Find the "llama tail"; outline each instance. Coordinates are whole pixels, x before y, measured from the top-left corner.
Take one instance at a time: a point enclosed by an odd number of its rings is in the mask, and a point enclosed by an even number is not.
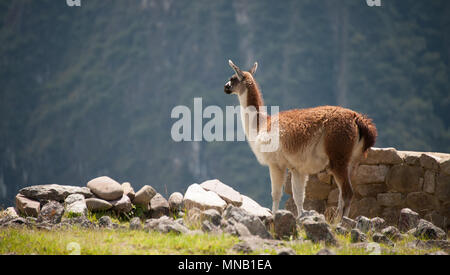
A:
[[[362,115],[358,114],[355,119],[355,121],[359,131],[360,139],[364,138],[363,153],[365,155],[367,154],[367,150],[375,144],[377,136],[377,130],[375,125],[371,119],[364,115]]]

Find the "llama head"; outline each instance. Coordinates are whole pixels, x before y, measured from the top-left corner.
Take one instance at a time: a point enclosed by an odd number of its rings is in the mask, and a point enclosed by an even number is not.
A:
[[[251,69],[247,72],[248,71],[243,71],[230,60],[229,59],[229,64],[232,69],[233,69],[235,73],[229,80],[225,85],[224,88],[225,93],[230,94],[235,94],[239,95],[243,93],[247,90],[248,85],[253,84],[254,82],[253,76],[257,69],[258,65],[257,61],[255,63]]]

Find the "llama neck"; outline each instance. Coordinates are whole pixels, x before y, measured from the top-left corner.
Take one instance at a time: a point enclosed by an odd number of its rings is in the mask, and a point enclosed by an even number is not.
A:
[[[241,107],[241,118],[245,133],[248,139],[249,137],[249,131],[253,129],[258,133],[261,127],[264,122],[261,116],[268,117],[265,111],[261,108],[264,105],[262,95],[259,90],[255,82],[247,85],[247,91],[239,96],[239,99]],[[245,113],[254,115],[253,118],[256,120],[250,121],[250,116]],[[256,114],[253,113],[256,112]]]

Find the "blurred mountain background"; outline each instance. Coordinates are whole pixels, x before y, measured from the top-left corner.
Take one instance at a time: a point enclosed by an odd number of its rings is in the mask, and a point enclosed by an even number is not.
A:
[[[376,123],[379,133],[376,147],[394,147],[405,150],[450,152],[450,0],[382,0],[382,7],[368,7],[365,0],[286,0],[280,1],[258,0],[191,0],[131,0],[127,1],[81,0],[82,7],[68,7],[65,0],[1,0],[0,5],[0,206],[12,206],[18,189],[31,185],[52,183],[84,186],[89,179],[106,174],[120,182],[130,181],[136,191],[145,184],[153,185],[165,198],[175,191],[184,192],[191,183],[217,178],[268,207],[271,201],[268,169],[259,165],[246,142],[174,142],[169,134],[175,120],[170,117],[172,108],[178,105],[193,107],[193,97],[203,97],[203,105],[238,105],[237,98],[223,94],[223,86],[232,73],[227,63],[228,58],[247,70],[257,60],[260,66],[256,75],[267,105],[279,105],[281,110],[326,105],[341,105],[369,115]]]

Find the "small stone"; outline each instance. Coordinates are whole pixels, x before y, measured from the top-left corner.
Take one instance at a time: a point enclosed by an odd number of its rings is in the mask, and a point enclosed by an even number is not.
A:
[[[73,214],[79,216],[83,216],[87,215],[88,209],[83,195],[79,194],[72,194],[67,197],[65,201],[65,212]]]
[[[131,201],[133,201],[135,197],[135,192],[133,188],[129,182],[124,182],[123,184],[122,182],[122,187],[124,195],[128,196]]]
[[[352,219],[347,217],[348,216],[343,216],[340,223],[341,225],[342,226],[348,230],[350,230],[356,227],[357,223],[356,221]]]
[[[322,221],[314,221],[310,219],[305,221],[302,225],[306,233],[308,239],[315,243],[323,241],[328,245],[337,245],[337,241],[330,227],[326,222]]]
[[[379,217],[376,217],[371,219],[372,229],[375,232],[379,232],[386,227],[386,221],[383,219]]]
[[[356,230],[357,229],[364,233],[366,233],[372,230],[372,222],[369,218],[362,216],[361,216],[356,219],[357,224],[356,226]]]
[[[406,232],[414,228],[419,224],[420,218],[419,214],[415,212],[408,208],[405,208],[400,211],[400,214],[398,224],[399,230],[402,232]]]
[[[149,205],[151,200],[156,194],[157,193],[153,187],[148,185],[145,185],[137,192],[133,201],[133,204],[142,206],[145,210],[149,210]]]
[[[162,216],[161,218],[157,219],[150,219],[145,222],[144,229],[148,231],[151,230],[157,231],[162,233],[166,233],[173,232],[177,234],[182,234],[189,233],[189,229],[188,229],[184,226],[174,221],[173,219],[166,216]]]
[[[150,213],[152,218],[156,218],[157,219],[163,216],[165,216],[169,215],[169,205],[168,201],[160,194],[158,193],[151,199],[150,204]]]
[[[113,207],[113,209],[119,213],[129,213],[132,209],[132,204],[130,199],[129,196],[128,196],[124,194],[120,199],[116,200],[110,201],[110,203]]]
[[[98,197],[102,199],[110,201],[112,200],[116,200],[121,198],[124,192],[122,186],[116,181],[108,177],[104,176],[93,179],[87,183],[87,186],[91,191],[93,193]]]
[[[292,213],[290,211],[284,210],[280,210],[275,213],[274,220],[274,225],[275,237],[279,239],[289,238],[290,237],[296,235],[297,230],[296,229],[296,220]]]
[[[40,203],[37,201],[35,201],[24,196],[22,194],[18,194],[16,197],[16,207],[20,213],[26,216],[38,217],[40,210]]]
[[[358,229],[357,228],[353,228],[350,233],[351,241],[353,243],[366,242],[367,240],[366,234],[365,234]]]
[[[172,213],[176,213],[182,210],[183,206],[183,196],[182,194],[178,192],[175,192],[171,194],[168,200],[169,205],[169,209]]]
[[[6,217],[13,218],[18,218],[19,216],[15,208],[13,207],[9,207],[3,212]]]
[[[134,218],[132,218],[129,223],[129,229],[132,230],[141,230],[142,228],[142,224],[140,218],[136,217]]]
[[[402,235],[401,235],[399,230],[394,226],[389,226],[382,230],[381,229],[381,234],[385,235],[385,236],[394,241],[394,242],[402,239]]]
[[[337,225],[334,231],[336,231],[334,232],[340,235],[346,235],[349,231],[344,227],[340,225]]]
[[[337,255],[334,252],[328,249],[324,248],[325,249],[321,249],[318,253],[317,251],[316,255]]]
[[[283,249],[279,249],[277,252],[278,255],[296,255],[296,252],[291,248],[281,248]]]
[[[374,242],[381,243],[391,246],[394,246],[394,243],[385,235],[380,233],[376,233],[372,235],[372,238]]]
[[[102,216],[98,221],[99,226],[103,228],[111,228],[113,227],[113,223],[111,218],[108,216]]]
[[[41,223],[44,222],[55,224],[60,223],[61,221],[62,216],[64,212],[64,207],[61,203],[54,201],[49,201],[48,203],[43,206],[39,214],[38,219],[37,221]]]
[[[203,220],[207,220],[211,222],[214,226],[220,226],[222,219],[222,217],[218,211],[214,209],[210,209],[202,211],[201,215]]]
[[[89,198],[84,200],[86,204],[88,209],[93,212],[102,211],[106,211],[112,208],[113,206],[110,202],[97,198]]]
[[[85,200],[85,197],[81,194],[72,194],[67,197],[66,197],[65,201],[64,201],[66,205],[69,205],[75,203],[75,202]]]

